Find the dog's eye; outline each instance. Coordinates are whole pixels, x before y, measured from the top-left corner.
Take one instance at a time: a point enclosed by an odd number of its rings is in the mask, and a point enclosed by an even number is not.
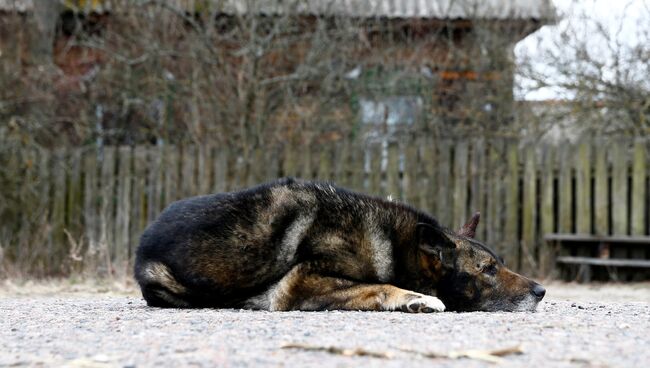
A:
[[[482,272],[489,275],[493,276],[496,275],[496,266],[493,264],[489,264],[484,267]]]

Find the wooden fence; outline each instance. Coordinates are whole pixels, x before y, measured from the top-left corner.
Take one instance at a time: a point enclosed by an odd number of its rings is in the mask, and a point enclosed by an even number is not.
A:
[[[333,181],[342,186],[376,195],[388,195],[430,212],[442,223],[455,229],[477,209],[483,213],[477,237],[494,247],[513,268],[528,272],[548,273],[552,255],[542,242],[543,234],[554,232],[570,233],[643,235],[649,233],[650,189],[647,140],[628,138],[553,144],[500,139],[436,140],[418,136],[393,143],[363,144],[352,140],[311,146],[287,146],[265,150],[254,150],[247,160],[224,147],[169,146],[112,147],[20,152],[16,160],[26,193],[20,195],[24,211],[12,221],[0,224],[0,245],[4,251],[4,268],[40,274],[65,274],[76,270],[127,275],[130,271],[139,235],[169,202],[192,195],[234,190],[282,176],[291,176]]]

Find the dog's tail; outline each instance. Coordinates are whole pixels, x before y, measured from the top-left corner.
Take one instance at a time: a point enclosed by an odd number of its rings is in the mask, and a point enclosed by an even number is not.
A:
[[[142,294],[148,305],[153,307],[174,308],[187,308],[191,306],[186,299],[187,293],[187,289],[177,281],[170,271],[169,267],[162,263],[155,261],[136,266],[135,276],[141,288]]]

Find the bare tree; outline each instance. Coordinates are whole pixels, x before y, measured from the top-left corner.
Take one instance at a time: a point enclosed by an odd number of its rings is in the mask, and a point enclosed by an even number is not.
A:
[[[555,27],[553,31],[538,37],[532,47],[521,49],[520,73],[524,92],[551,91],[551,96],[566,101],[547,110],[547,120],[554,124],[565,123],[574,129],[579,129],[584,134],[614,134],[647,135],[650,131],[650,43],[650,5],[645,1],[629,1],[620,6],[620,10],[607,19],[594,17],[592,8],[584,4],[574,3],[563,16],[564,20]],[[540,130],[548,129],[547,123]]]

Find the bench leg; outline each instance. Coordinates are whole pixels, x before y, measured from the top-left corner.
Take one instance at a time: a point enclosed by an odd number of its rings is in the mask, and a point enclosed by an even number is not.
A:
[[[587,283],[591,281],[591,266],[586,264],[581,264],[579,268],[579,269],[577,277],[580,283]]]
[[[616,282],[620,281],[620,277],[619,276],[617,267],[609,266],[607,266],[606,269],[608,273],[610,280]]]

